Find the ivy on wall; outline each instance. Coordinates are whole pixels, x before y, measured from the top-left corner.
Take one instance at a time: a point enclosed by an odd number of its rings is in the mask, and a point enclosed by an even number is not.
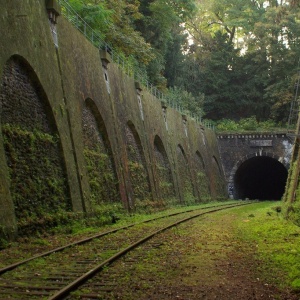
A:
[[[154,146],[154,150],[156,171],[155,176],[157,180],[159,187],[159,191],[161,198],[166,199],[174,199],[175,195],[174,185],[172,177],[170,165],[165,149],[161,140],[158,136],[155,137]]]
[[[180,172],[180,177],[179,179],[181,184],[181,188],[183,195],[185,205],[186,204],[192,204],[196,202],[196,199],[194,193],[193,185],[192,184],[191,175],[187,161],[187,159],[181,146],[179,145],[177,148],[177,153],[178,165]]]
[[[222,200],[224,199],[225,183],[222,179],[222,173],[219,164],[214,156],[213,155],[212,159],[213,181],[212,179],[213,185],[212,189],[214,189],[215,200]]]
[[[101,203],[105,203],[116,202],[120,200],[119,194],[117,188],[118,182],[113,169],[109,156],[106,154],[101,152],[99,148],[92,149],[86,148],[84,150],[84,155],[87,167],[91,192],[91,202],[92,206],[100,205]]]
[[[54,213],[71,210],[71,203],[67,188],[66,177],[58,154],[59,146],[59,140],[57,136],[42,132],[38,130],[33,131],[33,132],[19,126],[5,123],[2,127],[4,146],[10,178],[10,188],[11,194],[15,207],[15,212],[19,225],[22,226],[31,223],[37,222],[43,218],[45,214]]]
[[[203,202],[207,202],[211,200],[211,195],[209,185],[209,181],[207,175],[205,171],[205,167],[203,158],[199,151],[197,151],[195,155],[195,160],[196,184],[200,197],[201,201]]]
[[[71,203],[61,146],[53,114],[47,97],[34,71],[25,59],[16,55],[10,58],[4,66],[0,89],[1,125],[5,153],[9,174],[10,193],[14,204],[19,230],[28,226],[34,230],[46,222],[46,216],[57,214],[62,211],[71,211]]]
[[[130,179],[133,192],[135,207],[139,206],[141,201],[149,200],[152,198],[150,190],[149,178],[147,172],[146,163],[142,147],[138,134],[132,123],[129,123],[126,129],[126,139],[127,147],[128,163]]]
[[[88,175],[91,192],[91,201],[92,209],[94,210],[103,204],[120,202],[120,197],[118,187],[118,180],[116,175],[114,162],[111,148],[106,129],[103,119],[99,113],[95,104],[92,100],[88,99],[85,104],[82,115],[83,134],[84,144],[84,154]]]
[[[209,202],[211,199],[208,180],[207,176],[203,171],[199,171],[198,173],[197,171],[196,182],[197,186],[200,193],[200,198],[202,202]]]

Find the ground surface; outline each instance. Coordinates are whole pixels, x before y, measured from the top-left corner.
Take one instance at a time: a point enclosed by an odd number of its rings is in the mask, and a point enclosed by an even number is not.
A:
[[[282,274],[277,270],[264,266],[256,257],[256,245],[245,241],[237,235],[236,226],[237,222],[249,222],[239,215],[238,210],[220,213],[196,219],[191,223],[183,225],[169,233],[167,240],[160,248],[149,253],[147,259],[131,267],[129,280],[118,280],[119,289],[111,299],[154,299],[180,299],[185,300],[208,299],[229,300],[266,299],[300,299],[300,295],[293,294],[284,288],[278,287]],[[118,274],[126,274],[128,266],[120,264]]]
[[[104,276],[110,280],[115,277],[115,289],[109,294],[98,299],[147,300],[170,300],[179,299],[183,300],[210,299],[226,300],[275,299],[295,300],[300,299],[300,295],[292,292],[283,284],[286,276],[282,270],[273,267],[260,260],[257,254],[257,244],[244,238],[243,233],[237,224],[251,224],[251,218],[256,218],[253,214],[245,218],[245,213],[241,214],[238,208],[198,218],[175,229],[164,233],[164,237],[157,237],[159,246],[146,252],[141,248],[140,253],[136,252],[133,258],[127,257],[136,263],[128,265],[119,260],[113,268],[108,267]],[[0,252],[0,263],[5,265],[5,260],[16,260],[19,255],[28,248],[28,243],[21,243],[6,250]],[[52,240],[56,243],[58,237],[48,239],[50,245]],[[37,248],[47,248],[44,244]]]

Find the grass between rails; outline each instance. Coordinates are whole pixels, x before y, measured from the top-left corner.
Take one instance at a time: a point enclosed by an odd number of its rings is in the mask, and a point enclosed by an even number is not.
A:
[[[127,254],[126,258],[117,262],[105,270],[104,277],[106,281],[113,282],[115,286],[109,294],[99,293],[99,299],[146,300],[152,299],[159,300],[180,299],[184,300],[213,299],[225,300],[258,299],[300,299],[292,290],[298,291],[297,283],[299,266],[297,262],[298,254],[296,249],[300,249],[298,236],[299,228],[281,218],[275,209],[281,203],[275,202],[261,202],[247,206],[235,208],[200,217],[176,227],[153,238],[152,243],[157,245],[153,248],[138,247],[138,251]]]
[[[5,247],[0,250],[0,268],[20,260],[28,258],[34,255],[84,238],[90,236],[134,223],[138,223],[153,218],[173,213],[182,212],[189,210],[208,207],[215,205],[237,203],[237,201],[224,201],[222,202],[213,202],[190,206],[174,206],[156,213],[142,212],[131,214],[118,208],[114,210],[99,211],[95,216],[88,219],[71,219],[64,224],[60,224],[48,231],[36,232],[34,235],[22,236],[13,242],[6,242]],[[110,217],[111,212],[119,218],[118,223],[103,224],[102,220],[104,217],[108,220],[108,212]]]
[[[188,295],[192,299],[199,299],[199,295],[212,295],[210,299],[217,297],[221,299],[240,299],[242,287],[248,288],[248,283],[254,285],[252,278],[251,264],[254,257],[260,264],[255,264],[254,269],[258,267],[254,280],[259,279],[263,286],[257,287],[256,293],[264,291],[266,284],[274,284],[282,290],[289,290],[300,291],[300,228],[285,220],[274,209],[282,204],[278,202],[260,202],[250,205],[223,211],[197,219],[194,225],[187,225],[183,228],[174,228],[167,234],[168,240],[149,252],[143,260],[137,259],[138,263],[134,269],[125,268],[127,276],[121,276],[123,282],[119,282],[122,299],[135,299],[131,295],[140,293],[140,299],[173,299],[178,295],[185,295],[182,299]],[[158,216],[199,207],[211,206],[218,203],[210,203],[200,206],[176,207],[154,214],[146,214],[124,215],[118,223],[101,227],[85,227],[75,224],[71,234],[59,230],[52,236],[41,236],[37,238],[28,238],[10,244],[8,248],[0,251],[0,266],[19,260],[26,256],[58,246],[87,235],[123,226],[129,223],[136,223]],[[125,297],[125,292],[128,286],[135,289],[127,291],[128,298]],[[249,277],[242,278],[249,269]],[[248,296],[246,289],[243,295]],[[291,299],[277,297],[276,299]]]
[[[292,223],[282,218],[282,216],[273,209],[282,204],[279,202],[261,202],[253,206],[243,207],[240,216],[236,222],[237,234],[239,238],[250,243],[254,243],[256,248],[256,255],[259,260],[263,262],[261,265],[261,272],[268,280],[272,280],[277,286],[291,288],[295,291],[300,292],[300,228]]]

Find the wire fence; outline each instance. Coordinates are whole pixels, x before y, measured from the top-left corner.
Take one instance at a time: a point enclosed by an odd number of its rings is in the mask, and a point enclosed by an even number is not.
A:
[[[61,7],[62,15],[78,30],[96,47],[100,50],[106,50],[110,54],[112,61],[118,65],[126,74],[132,77],[137,81],[143,85],[156,99],[160,101],[164,101],[166,104],[182,114],[184,114],[198,123],[210,129],[214,130],[214,125],[202,119],[202,116],[195,115],[188,111],[183,109],[177,102],[172,99],[161,92],[158,88],[148,81],[145,75],[117,53],[114,51],[113,47],[103,40],[99,35],[74,9],[68,2],[67,0],[58,0]]]

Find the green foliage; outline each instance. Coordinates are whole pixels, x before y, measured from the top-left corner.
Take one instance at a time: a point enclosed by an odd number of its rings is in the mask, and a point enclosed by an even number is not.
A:
[[[143,64],[147,64],[154,59],[154,55],[152,53],[152,49],[150,44],[146,42],[139,32],[135,30],[134,21],[140,19],[141,15],[138,10],[139,6],[139,2],[134,0],[130,1],[115,1],[70,0],[70,3],[75,10],[88,25],[107,43],[113,46],[114,49],[119,56],[127,62],[128,61],[130,68],[134,66],[136,68]],[[79,28],[83,33],[85,30],[84,25],[80,23],[81,21],[76,20],[79,24]]]
[[[168,89],[167,98],[172,102],[185,113],[187,112],[191,112],[195,115],[199,117],[203,115],[203,111],[204,95],[200,93],[197,97],[190,93],[175,86],[176,87],[170,88]]]
[[[86,162],[91,192],[91,199],[92,209],[94,209],[101,203],[117,202],[120,201],[120,196],[118,190],[118,182],[111,159],[108,154],[101,152],[100,148],[92,150],[86,147],[84,150],[84,155]]]
[[[198,3],[199,12],[191,21],[186,24],[194,42],[186,57],[185,86],[192,94],[201,92],[205,94],[205,100],[204,109],[208,118],[216,120],[224,118],[230,119],[245,118],[255,115],[259,121],[271,118],[276,121],[286,122],[289,110],[289,104],[293,96],[297,62],[299,58],[299,26],[297,26],[300,11],[300,7],[292,1],[270,1],[267,6],[265,2],[258,1],[210,0],[205,0]]]
[[[107,8],[106,4],[101,1],[83,0],[68,0],[71,5],[81,17],[84,21],[90,25],[103,40],[109,31],[112,25],[113,21],[112,16],[114,11]],[[80,20],[77,20],[79,28],[84,32],[84,26]]]
[[[243,223],[239,220],[237,224],[239,230],[236,235],[251,242],[255,246],[259,260],[262,261],[261,268],[267,278],[264,280],[273,280],[276,284],[283,285],[287,285],[297,291],[300,291],[300,271],[299,252],[300,242],[299,238],[300,234],[299,227],[288,221],[281,218],[281,215],[276,212],[276,207],[274,207],[274,203],[267,202],[258,204],[254,212],[250,207],[244,209],[244,217],[242,216]],[[254,217],[250,219],[248,218],[250,209]]]
[[[211,120],[249,118],[254,115],[259,122],[271,119],[277,122],[287,122],[290,103],[293,98],[295,81],[297,76],[297,65],[300,42],[298,38],[300,31],[298,22],[300,9],[295,1],[268,2],[268,6],[263,1],[205,0],[201,1],[187,0],[166,1],[158,0],[103,1],[97,0],[69,0],[70,4],[74,6],[76,10],[96,31],[107,42],[111,44],[121,59],[129,62],[129,74],[137,71],[164,92],[167,87],[171,88],[169,95],[176,98],[179,106],[195,115],[204,115]],[[79,20],[79,28],[84,29]]]
[[[49,213],[56,213],[62,211],[67,211],[71,209],[71,206],[64,169],[61,158],[59,140],[57,136],[42,132],[36,129],[31,131],[16,125],[8,124],[3,124],[2,129],[6,158],[9,169],[11,192],[19,228],[38,223]]]
[[[122,217],[126,215],[125,209],[124,208],[121,202],[117,203],[104,203],[104,202],[98,204],[94,206],[93,213],[92,215],[86,217],[85,223],[89,225],[90,226],[102,226],[108,224],[112,224],[113,222],[113,217],[115,217],[118,219],[122,219]],[[80,225],[78,229],[79,231],[80,229]]]
[[[193,205],[196,203],[196,199],[197,200],[192,191],[189,190],[185,190],[184,193],[184,205]]]
[[[258,124],[255,117],[253,115],[252,117],[245,119],[241,119],[239,123],[242,129],[245,130],[256,130],[256,129],[258,126]]]
[[[177,199],[173,198],[168,198],[170,199],[158,199],[154,200],[144,199],[142,201],[138,199],[135,202],[135,213],[146,214],[151,214],[156,212],[163,211],[170,207],[176,203],[177,203]]]
[[[158,184],[159,182],[159,188],[160,194],[163,199],[173,198],[175,194],[174,191],[174,186],[172,180],[171,174],[170,173],[170,169],[166,168],[166,167],[161,165],[157,163],[156,166],[157,173],[156,173]]]
[[[238,131],[240,129],[238,124],[234,120],[226,119],[222,119],[216,123],[216,128],[217,130],[222,132],[223,131]]]
[[[182,50],[187,41],[187,37],[182,24],[184,22],[192,16],[195,11],[195,4],[193,0],[184,1],[180,0],[172,1],[165,1],[157,0],[153,1],[145,0],[141,0],[139,10],[143,18],[135,21],[136,29],[140,31],[145,40],[152,46],[155,57],[150,63],[147,70],[150,80],[153,83],[161,89],[164,89],[168,84],[165,78],[166,75],[169,80],[169,76],[174,78],[175,74],[171,72],[172,67],[174,69],[176,65],[180,65],[183,59]],[[179,42],[179,45],[173,46]]]
[[[268,120],[260,122],[257,121],[255,116],[252,116],[252,117],[241,119],[238,121],[236,121],[228,119],[223,119],[215,123],[216,127],[216,130],[220,132],[227,132],[225,131],[232,132],[255,131],[273,131],[278,130],[279,126],[272,120]]]
[[[150,198],[150,190],[147,171],[143,165],[143,164],[137,161],[129,161],[128,163],[131,182],[133,190],[135,203],[139,202],[137,201],[142,201]]]
[[[201,202],[205,203],[211,201],[211,196],[209,188],[209,184],[207,175],[203,172],[201,172],[201,171],[197,173],[197,179],[196,177],[197,183],[198,188],[200,192],[200,194]]]

